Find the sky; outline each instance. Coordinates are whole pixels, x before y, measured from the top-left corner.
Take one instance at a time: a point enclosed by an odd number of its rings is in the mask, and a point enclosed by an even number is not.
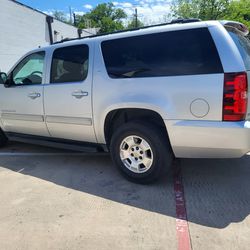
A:
[[[132,18],[136,7],[138,11],[138,16],[140,20],[147,24],[150,23],[158,23],[166,21],[166,17],[170,12],[170,6],[171,0],[110,0],[58,0],[17,0],[20,2],[34,8],[49,14],[56,10],[62,11],[68,14],[69,12],[69,7],[71,7],[72,11],[78,14],[83,14],[93,9],[97,5],[101,3],[108,2],[112,2],[118,8],[122,8],[127,14],[129,18]]]

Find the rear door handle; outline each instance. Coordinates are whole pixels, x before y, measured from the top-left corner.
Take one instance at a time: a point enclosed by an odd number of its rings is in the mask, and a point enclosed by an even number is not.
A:
[[[32,99],[35,99],[41,96],[41,94],[36,92],[31,92],[33,93],[29,93],[28,96],[29,97]]]
[[[74,95],[74,97],[79,99],[85,96],[88,96],[88,92],[85,92],[81,90],[76,90],[78,91],[74,91],[72,94],[73,97]]]

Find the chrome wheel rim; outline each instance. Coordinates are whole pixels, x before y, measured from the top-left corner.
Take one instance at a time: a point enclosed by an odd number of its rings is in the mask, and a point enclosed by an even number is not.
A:
[[[120,158],[126,168],[135,173],[144,173],[148,171],[151,167],[153,162],[153,152],[148,142],[144,139],[140,137],[135,135],[131,135],[122,140],[121,144],[120,145]]]

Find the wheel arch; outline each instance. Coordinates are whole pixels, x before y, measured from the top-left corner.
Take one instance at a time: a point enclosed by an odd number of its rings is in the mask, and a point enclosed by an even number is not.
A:
[[[161,114],[154,110],[145,108],[132,108],[128,107],[130,108],[119,108],[111,110],[105,116],[103,129],[105,140],[107,145],[109,145],[112,134],[117,126],[119,126],[130,121],[144,121],[148,123],[154,124],[156,126],[160,129],[162,129],[165,135],[167,140],[169,140],[168,132]]]

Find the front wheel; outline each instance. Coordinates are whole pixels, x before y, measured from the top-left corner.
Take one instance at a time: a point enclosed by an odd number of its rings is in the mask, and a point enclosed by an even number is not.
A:
[[[151,124],[136,122],[128,122],[121,126],[113,135],[111,139],[110,149],[112,158],[115,164],[118,168],[129,180],[140,183],[149,183],[157,180],[162,175],[163,171],[169,169],[171,165],[173,157],[172,151],[167,137],[160,128],[151,125]]]

